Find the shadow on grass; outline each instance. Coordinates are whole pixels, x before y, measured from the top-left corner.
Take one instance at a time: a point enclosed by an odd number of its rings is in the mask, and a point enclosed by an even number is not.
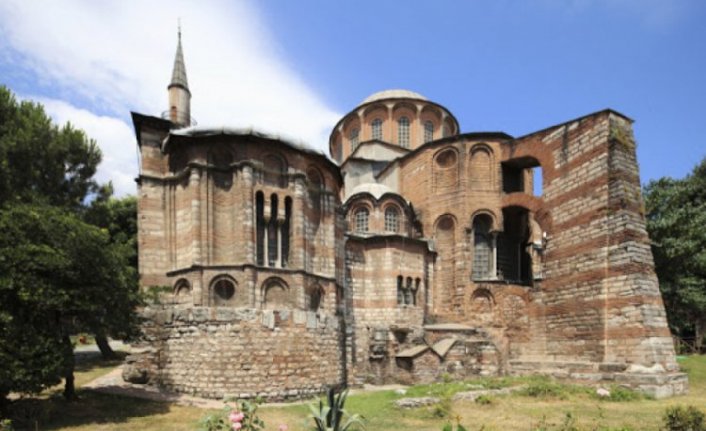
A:
[[[84,426],[126,422],[130,419],[168,413],[171,406],[167,403],[100,393],[88,390],[78,390],[79,400],[72,402],[68,402],[58,395],[54,395],[47,398],[28,398],[17,400],[10,405],[10,418],[13,422],[13,426],[18,430],[27,429],[54,430],[69,426]]]

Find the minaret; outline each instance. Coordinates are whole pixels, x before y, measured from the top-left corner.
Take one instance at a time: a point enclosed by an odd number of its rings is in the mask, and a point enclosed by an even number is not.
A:
[[[179,25],[178,34],[178,44],[176,53],[174,63],[171,81],[168,87],[169,97],[169,120],[177,127],[185,127],[191,125],[190,106],[191,93],[189,91],[182,49],[181,38],[181,28]]]

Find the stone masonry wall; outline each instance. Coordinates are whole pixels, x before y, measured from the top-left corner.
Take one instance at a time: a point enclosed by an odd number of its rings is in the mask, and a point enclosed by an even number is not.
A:
[[[144,326],[147,339],[154,348],[153,359],[156,364],[156,376],[150,376],[150,381],[170,390],[211,398],[235,397],[242,398],[262,397],[270,401],[301,398],[321,393],[328,387],[342,383],[344,374],[341,349],[342,333],[338,316],[301,311],[236,308],[193,307],[184,309],[168,308],[161,310],[147,309],[142,314],[147,320]]]
[[[544,185],[542,198],[532,203],[542,229],[547,232],[544,279],[541,283],[541,312],[546,322],[544,338],[535,340],[544,343],[545,361],[599,364],[612,369],[625,369],[633,365],[651,367],[655,365],[664,371],[675,370],[675,357],[654,271],[644,219],[634,143],[629,119],[611,111],[604,111],[520,138],[504,148],[503,160],[533,157],[543,166]]]

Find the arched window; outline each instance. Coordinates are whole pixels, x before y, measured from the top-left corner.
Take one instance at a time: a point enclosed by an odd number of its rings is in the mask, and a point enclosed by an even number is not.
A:
[[[413,299],[413,281],[411,277],[407,277],[406,282],[405,297],[404,299],[405,305],[413,305],[414,300]]]
[[[479,190],[484,190],[491,189],[493,184],[493,168],[492,155],[490,150],[481,144],[474,147],[471,151],[471,157],[469,167],[470,172],[469,174],[470,184],[472,188]]]
[[[226,278],[221,278],[216,280],[212,287],[213,291],[213,301],[216,306],[229,304],[234,299],[235,293],[235,285],[230,279]]]
[[[398,209],[392,206],[388,206],[385,211],[385,231],[390,232],[399,232],[399,214]]]
[[[432,121],[426,121],[424,124],[424,143],[431,142],[433,139],[434,126]]]
[[[293,304],[289,289],[280,279],[271,279],[265,282],[263,290],[263,308],[268,309],[274,309],[291,308]]]
[[[492,221],[488,215],[482,214],[475,217],[473,221],[474,249],[472,272],[474,280],[488,279],[492,276],[491,269],[494,261],[492,238],[490,232]]]
[[[175,302],[179,304],[183,304],[190,303],[192,299],[191,298],[191,287],[189,283],[186,279],[181,279],[176,282],[174,290]]]
[[[272,194],[270,198],[271,209],[269,222],[267,228],[267,265],[271,267],[278,266],[279,260],[278,258],[279,250],[278,246],[279,242],[278,237],[280,233],[278,227],[279,224],[277,219],[278,215],[278,197],[276,194]]]
[[[397,304],[399,305],[403,305],[404,303],[404,289],[403,282],[404,278],[402,276],[398,276],[397,279]]]
[[[416,278],[415,280],[415,284],[413,294],[413,305],[417,306],[417,294],[418,294],[421,282],[421,280],[420,278]]]
[[[264,195],[262,191],[258,191],[256,194],[256,259],[257,265],[264,266],[265,262],[266,224],[264,216]]]
[[[459,183],[458,178],[458,165],[459,167],[457,151],[453,148],[449,147],[438,152],[434,159],[433,172],[433,187],[435,191],[440,190],[447,191],[457,187]]]
[[[404,148],[408,148],[410,140],[410,120],[406,117],[400,117],[398,120],[398,144]]]
[[[312,290],[309,295],[308,307],[310,311],[317,311],[321,308],[323,299],[324,293],[323,289],[317,285]]]
[[[350,138],[351,148],[351,152],[355,151],[359,143],[359,138],[360,130],[357,128],[353,128],[350,133],[349,140]]]
[[[377,118],[372,121],[371,125],[372,131],[372,139],[375,140],[382,140],[382,120],[378,118]]]
[[[368,232],[368,228],[369,212],[367,208],[358,208],[355,213],[355,231],[361,233]]]

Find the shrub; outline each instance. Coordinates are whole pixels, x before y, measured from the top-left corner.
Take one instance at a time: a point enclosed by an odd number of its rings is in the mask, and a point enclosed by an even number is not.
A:
[[[447,389],[446,391],[438,393],[439,401],[435,403],[431,406],[431,410],[432,416],[439,418],[451,418],[453,415],[453,397],[454,391],[451,389]]]
[[[690,405],[686,407],[680,406],[675,406],[667,408],[663,417],[665,429],[669,431],[706,431],[705,414],[695,407]]]
[[[442,431],[466,431],[468,430],[459,423],[460,419],[457,418],[456,422],[457,422],[455,427],[450,423],[445,424],[443,428],[442,427]]]
[[[493,399],[489,396],[487,395],[480,395],[475,399],[475,403],[482,405],[488,405],[493,403]]]
[[[319,401],[318,409],[313,405],[309,405],[315,425],[314,429],[317,431],[343,431],[352,430],[356,426],[362,427],[362,419],[358,414],[350,415],[344,409],[346,399],[348,394],[348,389],[336,394],[335,390],[332,388],[327,391],[327,401],[328,405],[324,406],[323,401]],[[349,417],[344,422],[345,416]]]
[[[528,384],[520,393],[524,395],[536,398],[556,398],[565,399],[567,394],[564,387],[557,383],[547,380],[540,380]]]
[[[252,431],[262,431],[266,428],[264,422],[257,416],[258,402],[243,401],[235,402],[235,407],[227,405],[218,413],[206,416],[200,420],[200,431],[229,431],[233,430]]]

